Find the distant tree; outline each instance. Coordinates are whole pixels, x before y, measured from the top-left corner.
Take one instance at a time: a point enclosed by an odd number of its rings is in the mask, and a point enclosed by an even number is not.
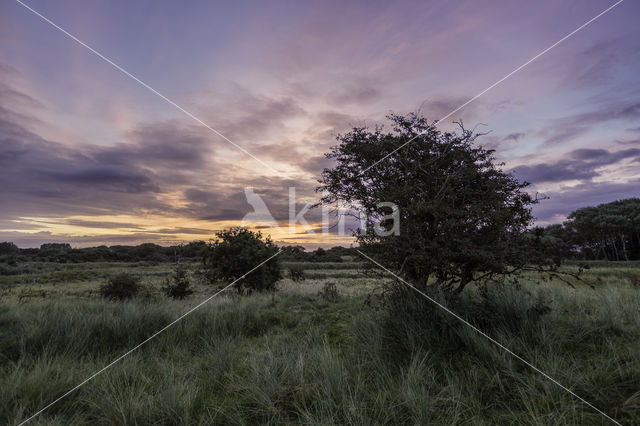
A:
[[[217,233],[214,241],[210,242],[203,257],[203,263],[205,275],[211,282],[231,282],[243,276],[251,269],[277,253],[279,248],[271,241],[270,237],[263,237],[260,232],[254,232],[242,227],[237,227]],[[239,293],[255,290],[261,291],[274,290],[276,282],[281,278],[281,271],[278,257],[275,257],[245,277],[236,287]]]
[[[69,260],[72,249],[71,245],[68,243],[45,243],[40,246],[38,253],[38,257],[42,260],[54,261],[55,262],[64,263]]]
[[[40,246],[40,250],[43,251],[58,251],[71,250],[71,245],[68,243],[45,243]]]
[[[128,273],[120,273],[109,279],[106,284],[102,285],[100,288],[100,294],[105,298],[113,300],[125,300],[133,298],[138,294],[140,287],[138,278]]]
[[[564,225],[567,241],[579,248],[587,258],[611,260],[615,261],[640,259],[640,198],[631,198],[629,199],[616,201],[592,207],[581,208],[571,213]]]
[[[0,245],[0,255],[7,255],[16,254],[19,252],[19,248],[12,242],[1,242]]]
[[[326,250],[321,247],[310,253],[308,260],[314,262],[342,262],[341,256],[334,251],[330,250]]]
[[[545,227],[535,227],[530,232],[536,242],[534,248],[538,250],[538,255],[548,260],[554,264],[559,266],[564,259],[575,257],[576,254],[570,242],[570,238],[565,229],[561,224],[553,224]]]
[[[495,161],[493,152],[475,144],[478,135],[460,125],[460,132],[442,132],[420,115],[410,114],[406,116],[390,115],[392,130],[384,133],[383,128],[354,128],[351,132],[337,137],[338,143],[326,157],[335,160],[335,167],[322,171],[322,184],[317,190],[323,193],[322,202],[328,204],[341,202],[365,213],[369,227],[355,234],[362,249],[386,267],[399,273],[419,288],[426,289],[431,278],[448,295],[458,294],[471,282],[513,274],[528,268],[539,260],[532,257],[529,250],[532,239],[527,237],[526,232],[533,219],[529,208],[538,201],[524,191],[528,185],[503,172]],[[388,220],[380,223],[380,218],[391,212],[379,202],[392,202],[398,207],[400,235],[388,232],[393,224]],[[384,232],[375,232],[374,225]]]
[[[161,261],[166,259],[163,252],[163,247],[152,243],[143,243],[133,248],[132,254],[136,260],[144,260]]]
[[[188,273],[188,271],[184,265],[180,263],[176,263],[174,271],[170,277],[165,281],[165,285],[162,289],[166,296],[175,299],[183,299],[193,293],[193,291]]]
[[[182,256],[186,258],[200,259],[205,252],[207,248],[207,244],[203,241],[195,241],[187,244],[182,247]]]
[[[306,258],[306,254],[304,246],[282,246],[281,249],[282,253],[280,257],[285,260],[304,261]]]

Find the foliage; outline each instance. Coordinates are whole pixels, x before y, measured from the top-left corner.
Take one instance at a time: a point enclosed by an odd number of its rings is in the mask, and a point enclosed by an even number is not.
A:
[[[289,267],[289,277],[294,281],[299,281],[304,280],[305,276],[304,269],[301,265],[293,265]]]
[[[334,247],[326,251],[324,248],[319,248],[310,254],[306,261],[315,262],[342,262],[342,257],[338,253],[342,247]]]
[[[579,248],[587,259],[624,260],[633,260],[640,259],[640,198],[632,198],[575,210],[569,215],[567,220],[564,224],[565,240]]]
[[[111,277],[106,284],[102,285],[99,290],[102,297],[113,300],[125,300],[130,299],[136,296],[140,290],[139,279],[131,274],[123,272]]]
[[[471,282],[516,273],[537,260],[530,252],[531,238],[525,238],[525,234],[532,221],[530,207],[538,201],[524,191],[528,185],[503,172],[495,162],[493,152],[475,144],[478,135],[460,125],[460,133],[440,131],[421,116],[411,114],[407,116],[389,115],[393,131],[384,133],[382,126],[374,129],[357,128],[337,138],[339,144],[326,156],[336,162],[335,168],[323,170],[319,191],[325,193],[321,202],[328,204],[343,202],[356,210],[364,211],[368,227],[355,235],[362,249],[387,267],[400,273],[424,290],[432,277],[437,286],[449,293],[459,293]],[[380,202],[390,202],[396,204],[400,228],[399,235],[382,235],[375,230],[389,231],[394,223],[379,220],[391,211]]]
[[[243,227],[236,227],[228,230],[224,230],[216,234],[216,240],[210,242],[203,258],[204,276],[211,282],[223,281],[229,283],[244,277],[236,286],[239,293],[252,290],[263,291],[275,290],[275,284],[281,277],[281,272],[279,260],[277,256],[267,262],[246,276],[247,272],[273,256],[278,252],[277,246],[271,241],[270,237],[263,237],[259,231],[255,232]]]
[[[339,246],[333,247],[327,250],[320,248],[310,252],[306,252],[304,247],[300,246],[284,246],[280,249],[282,250],[281,259],[287,261],[321,262],[343,262],[343,256],[354,256],[358,254],[353,248],[346,248]]]
[[[177,299],[181,300],[193,293],[191,282],[188,273],[188,271],[184,265],[180,263],[176,263],[175,269],[171,276],[166,279],[165,285],[162,289],[165,295],[173,299]]]
[[[281,249],[282,253],[279,257],[283,260],[294,261],[302,261],[306,260],[308,254],[305,252],[305,248],[302,246],[282,246]]]
[[[8,255],[15,254],[19,252],[19,248],[13,243],[11,242],[1,242],[0,245],[0,255]]]
[[[16,255],[21,261],[35,261],[65,263],[94,262],[133,262],[137,261],[156,262],[174,262],[177,256],[183,259],[200,259],[207,246],[204,241],[195,241],[184,245],[165,247],[156,244],[146,243],[135,246],[125,246],[119,245],[82,248],[73,248],[67,243],[50,243],[44,244],[39,248],[31,248],[19,249],[14,243],[8,242],[0,243],[0,258],[11,253]]]

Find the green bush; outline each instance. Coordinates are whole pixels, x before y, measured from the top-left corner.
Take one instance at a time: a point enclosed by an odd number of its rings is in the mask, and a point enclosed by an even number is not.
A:
[[[275,284],[281,277],[280,263],[277,257],[270,260],[249,274],[247,274],[251,269],[275,255],[278,251],[278,247],[271,241],[270,237],[263,237],[260,232],[254,232],[242,227],[238,227],[222,231],[216,234],[217,239],[209,244],[203,258],[204,276],[212,283],[223,281],[229,283],[244,277],[236,287],[239,293],[247,293],[253,290],[264,291],[275,290]]]
[[[178,263],[173,274],[166,280],[165,285],[162,289],[165,295],[173,299],[183,299],[193,293],[190,280],[187,269],[183,265]]]
[[[140,290],[139,279],[136,277],[127,273],[121,273],[109,279],[108,282],[100,287],[100,293],[102,297],[114,300],[123,300],[130,299],[136,296]]]

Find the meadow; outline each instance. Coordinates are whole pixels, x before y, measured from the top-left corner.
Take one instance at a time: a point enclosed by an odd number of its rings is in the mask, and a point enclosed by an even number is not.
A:
[[[340,263],[301,263],[306,279],[295,282],[286,277],[279,281],[276,292],[239,296],[231,288],[34,419],[33,424],[62,425],[101,424],[358,424],[609,424],[609,420],[458,321],[425,302],[421,316],[393,312],[368,296],[391,278],[360,269],[360,264],[351,261]],[[0,424],[18,424],[216,291],[194,276],[195,294],[182,301],[167,299],[159,290],[173,266],[169,263],[80,263],[24,262],[20,275],[0,276]],[[470,286],[452,308],[509,348],[623,424],[640,424],[640,262],[592,262],[581,280],[567,284],[530,275],[517,285],[494,286],[485,291]],[[144,286],[137,298],[124,303],[100,299],[97,288],[110,276],[125,271],[140,277]],[[199,264],[189,264],[191,272],[198,270]]]

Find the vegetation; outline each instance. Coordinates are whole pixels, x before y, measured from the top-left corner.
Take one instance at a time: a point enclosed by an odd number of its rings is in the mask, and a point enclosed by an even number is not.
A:
[[[632,198],[575,210],[562,225],[550,225],[544,229],[544,233],[555,240],[554,245],[557,255],[564,257],[582,258],[591,260],[598,259],[617,261],[640,260],[640,198]]]
[[[297,282],[281,279],[278,292],[237,298],[232,291],[221,295],[134,352],[43,413],[34,424],[448,424],[607,424],[603,417],[442,311],[425,311],[424,317],[398,316],[390,322],[388,309],[363,308],[371,289],[390,283],[389,278],[365,274],[359,269],[336,270],[317,262],[303,264],[306,275],[322,271],[328,277]],[[19,423],[193,307],[192,300],[169,300],[161,293],[166,279],[175,272],[171,264],[146,265],[107,263],[68,264],[36,263],[29,274],[0,277],[2,292],[0,305],[0,424]],[[623,424],[640,424],[640,402],[637,385],[640,380],[640,289],[632,283],[640,278],[639,263],[588,262],[589,267],[575,289],[557,280],[536,284],[539,279],[533,271],[517,287],[492,285],[488,289],[492,304],[483,315],[472,314],[482,308],[480,287],[472,283],[458,299],[454,310],[472,313],[467,317],[484,331]],[[144,278],[150,299],[136,298],[120,303],[105,302],[92,293],[105,278],[119,270]],[[204,300],[213,291],[207,282],[193,281],[194,300]],[[330,302],[320,294],[333,283],[340,297]],[[562,266],[574,272],[578,265]]]
[[[165,286],[162,288],[165,295],[173,299],[183,299],[193,293],[191,282],[187,269],[183,263],[177,263],[173,274],[167,278]]]
[[[82,248],[72,248],[70,244],[65,243],[57,244],[44,244],[39,248],[29,248],[21,249],[11,242],[0,242],[0,262],[8,262],[9,259],[13,259],[17,262],[45,262],[68,263],[101,262],[149,262],[153,263],[166,262],[175,262],[179,259],[190,261],[200,260],[207,250],[207,244],[203,241],[195,241],[184,245],[170,246],[166,247],[154,244],[147,243],[136,246],[126,246],[118,245],[109,247],[105,246]],[[327,250],[321,248],[307,252],[303,246],[283,246],[280,258],[292,261],[317,262],[342,262],[343,258],[358,255],[354,249],[339,247],[333,247]]]
[[[130,274],[123,272],[109,279],[106,284],[102,285],[100,288],[100,294],[105,298],[112,300],[125,300],[133,298],[138,294],[140,287],[138,278]]]
[[[531,206],[538,201],[526,192],[527,185],[502,171],[492,152],[475,144],[478,135],[461,127],[460,133],[440,132],[422,117],[391,115],[392,130],[358,128],[338,137],[339,143],[328,156],[336,165],[322,173],[324,203],[345,202],[366,212],[365,227],[355,236],[361,248],[423,291],[428,291],[432,299],[422,297],[380,271],[365,267],[356,250],[339,247],[308,252],[300,246],[277,247],[268,236],[240,227],[218,232],[214,240],[167,248],[152,244],[74,249],[68,244],[44,244],[38,249],[20,249],[10,242],[0,243],[0,423],[19,423],[126,352],[126,357],[44,412],[38,420],[46,424],[506,424],[602,424],[603,416],[503,349],[507,347],[621,423],[640,424],[640,310],[640,241],[640,199],[624,200],[574,211],[564,224],[531,229]],[[203,300],[216,299],[192,312],[191,293]],[[236,287],[237,292],[220,293],[211,284]],[[453,310],[483,333],[450,314]],[[144,277],[144,298],[137,297]],[[625,260],[616,263],[583,259]],[[491,343],[490,335],[505,347]]]
[[[274,290],[276,282],[281,278],[281,271],[279,259],[275,258],[245,277],[248,271],[271,258],[278,252],[278,248],[269,237],[263,237],[260,232],[254,232],[244,227],[238,227],[216,233],[216,239],[209,244],[203,259],[204,274],[211,283],[219,282],[230,283],[243,277],[236,287],[239,293],[255,290],[260,291]]]
[[[141,244],[137,246],[104,246],[84,248],[73,248],[67,243],[51,243],[43,244],[38,248],[32,248],[20,249],[10,242],[0,243],[0,261],[8,255],[13,255],[19,262],[36,261],[66,263],[95,262],[137,262],[141,261],[158,262],[174,262],[179,257],[185,259],[199,259],[206,248],[206,243],[202,241],[196,241],[184,245],[165,247],[150,243]]]
[[[423,291],[434,278],[434,285],[448,293],[460,293],[469,283],[511,275],[535,265],[537,261],[525,236],[533,218],[529,207],[538,202],[524,190],[528,185],[501,171],[494,161],[493,152],[475,144],[477,135],[461,127],[461,134],[441,132],[423,117],[412,114],[405,116],[391,115],[393,130],[385,133],[379,126],[374,129],[359,128],[338,137],[339,144],[327,156],[337,161],[334,168],[324,170],[319,191],[327,194],[321,200],[327,204],[341,202],[366,213],[366,226],[355,235],[360,247],[387,267],[398,272]],[[397,221],[390,217],[397,214]],[[393,203],[393,208],[384,203]],[[392,232],[397,225],[398,232]]]
[[[302,266],[303,265],[293,265],[289,267],[289,277],[294,281],[300,281],[304,279],[304,270]]]

